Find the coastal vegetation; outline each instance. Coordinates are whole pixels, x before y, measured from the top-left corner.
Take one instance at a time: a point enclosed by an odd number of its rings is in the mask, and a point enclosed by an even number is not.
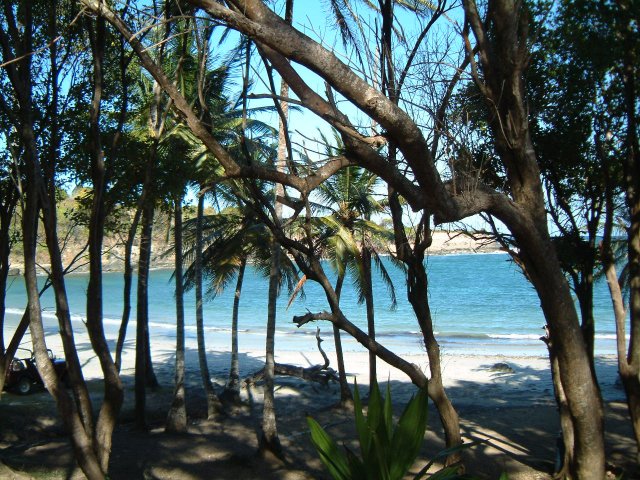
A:
[[[162,253],[171,259],[174,274],[176,317],[173,396],[165,414],[167,433],[189,433],[184,292],[194,288],[198,366],[208,422],[243,408],[240,391],[246,387],[262,457],[287,460],[278,433],[276,375],[289,375],[309,381],[340,382],[340,407],[354,407],[363,461],[349,456],[349,468],[366,468],[389,461],[397,479],[411,467],[424,438],[426,396],[431,399],[442,425],[447,471],[474,470],[462,453],[460,417],[444,386],[440,351],[431,310],[427,261],[437,228],[455,228],[479,241],[496,242],[509,255],[536,291],[546,323],[545,337],[562,431],[553,474],[560,478],[602,480],[607,473],[603,398],[596,374],[594,287],[598,275],[608,279],[617,339],[617,362],[635,441],[640,449],[640,232],[639,57],[640,2],[465,0],[461,2],[327,0],[316,5],[290,0],[152,0],[148,1],[58,0],[28,2],[0,0],[0,386],[27,331],[39,373],[55,404],[82,474],[91,480],[109,478],[116,435],[126,394],[121,368],[127,342],[135,348],[134,426],[141,431],[149,430],[147,396],[160,384],[151,350],[149,277]],[[238,366],[238,312],[243,296],[243,275],[249,262],[268,279],[268,304],[264,305],[265,350],[262,369],[241,382]],[[428,359],[428,372],[391,348],[376,332],[373,282],[385,282],[392,304],[405,288]],[[317,336],[324,363],[304,368],[276,362],[276,320],[287,314],[298,327],[314,322],[331,324],[338,370],[334,372]],[[212,382],[205,336],[204,300],[234,285],[230,375],[222,392]],[[80,267],[89,275],[83,324],[102,375],[99,395],[86,379],[69,302],[66,275]],[[383,362],[403,372],[417,391],[408,409],[418,419],[410,436],[405,415],[391,436],[391,393],[383,406],[377,386],[377,365]],[[358,393],[348,387],[341,341],[348,336],[368,351],[370,392],[366,423]],[[106,336],[104,313],[104,273],[117,253],[124,275],[122,320],[117,340]],[[69,389],[58,377],[49,357],[40,296],[49,287],[54,294],[60,340],[67,367]],[[311,282],[321,287],[327,308],[295,315],[278,311],[277,299],[287,291],[293,300]],[[8,326],[5,306],[12,263],[18,256],[28,302],[20,322]],[[354,284],[367,319],[366,329],[353,322],[340,299],[345,281]],[[381,255],[386,254],[405,272],[405,285],[393,285]],[[383,426],[398,454],[391,458],[375,439]],[[330,444],[322,460],[334,466],[346,459]],[[135,338],[126,338],[132,307],[135,311]],[[329,26],[313,21],[319,14],[329,19]],[[322,432],[311,422],[317,446]]]

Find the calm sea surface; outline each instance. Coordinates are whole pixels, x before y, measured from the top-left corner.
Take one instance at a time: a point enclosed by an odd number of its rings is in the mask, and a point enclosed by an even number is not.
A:
[[[430,284],[430,300],[437,337],[444,353],[523,355],[546,355],[546,350],[539,338],[545,323],[536,293],[516,267],[502,254],[431,256],[427,261]],[[407,301],[404,273],[386,261],[396,289],[399,305],[391,311],[388,290],[378,276],[374,283],[375,309],[378,340],[397,353],[422,351],[415,315]],[[329,309],[324,294],[318,286],[310,282],[305,287],[305,298],[297,298],[287,310],[288,296],[284,291],[279,300],[276,347],[281,350],[315,350],[315,324],[298,329],[291,322],[292,316]],[[252,268],[247,268],[240,307],[240,348],[261,348],[264,344],[264,327],[266,323],[268,281]],[[152,338],[173,337],[175,329],[174,287],[168,270],[152,271],[150,283],[150,328]],[[233,297],[233,287],[205,303],[205,320],[208,349],[217,350],[228,349]],[[615,334],[611,304],[605,282],[596,286],[595,311],[597,335],[597,354],[615,354]],[[122,273],[105,273],[104,278],[104,306],[105,328],[109,338],[115,338],[122,313]],[[86,300],[87,275],[75,274],[67,276],[67,288],[74,321],[74,328],[82,330]],[[22,314],[26,303],[22,277],[14,277],[7,295],[7,334]],[[358,304],[357,296],[348,277],[341,298],[342,307],[348,319],[366,330],[366,314],[364,305]],[[53,297],[50,291],[43,296],[45,326],[50,333],[57,331]],[[188,337],[195,338],[195,300],[192,291],[187,293],[185,301]],[[319,322],[326,350],[332,350],[331,327],[327,322]],[[132,317],[128,332],[130,339],[135,333],[135,287],[134,283]],[[346,341],[346,350],[360,350],[355,342]]]

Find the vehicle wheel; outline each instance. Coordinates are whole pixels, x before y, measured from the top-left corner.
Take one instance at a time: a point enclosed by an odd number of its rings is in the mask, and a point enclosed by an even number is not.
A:
[[[30,393],[32,389],[32,384],[31,379],[25,376],[24,376],[19,379],[19,380],[16,387],[19,394],[24,395],[26,395]]]

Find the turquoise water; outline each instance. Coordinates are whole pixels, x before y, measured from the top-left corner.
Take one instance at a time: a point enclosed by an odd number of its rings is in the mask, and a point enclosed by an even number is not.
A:
[[[430,284],[430,300],[436,333],[444,353],[524,355],[546,355],[546,350],[539,338],[545,323],[536,293],[505,254],[473,254],[465,255],[431,256],[427,261]],[[377,333],[379,341],[396,352],[418,353],[422,351],[415,314],[406,299],[406,289],[403,272],[385,261],[396,287],[398,306],[392,311],[386,286],[380,281],[374,281]],[[277,348],[281,350],[315,350],[315,324],[298,329],[291,322],[293,316],[328,309],[324,294],[318,286],[310,282],[305,287],[305,298],[298,298],[287,310],[288,296],[285,291],[279,300],[277,323]],[[266,322],[268,281],[249,266],[246,273],[240,308],[240,348],[261,348],[264,344],[264,326]],[[175,307],[170,270],[155,270],[150,275],[150,329],[152,338],[173,337],[175,329]],[[231,288],[205,304],[205,320],[208,348],[219,350],[228,348],[233,296]],[[596,287],[595,308],[598,354],[615,354],[613,315],[606,285],[601,284]],[[104,314],[107,337],[115,340],[122,313],[122,273],[104,273]],[[86,302],[87,275],[74,274],[67,277],[67,287],[75,328],[82,329]],[[26,303],[22,278],[14,276],[7,294],[7,318],[8,332],[22,314]],[[342,309],[349,320],[366,330],[366,314],[364,305],[358,304],[355,292],[348,277],[341,298]],[[49,290],[42,299],[45,326],[51,334],[57,330],[53,297]],[[195,299],[192,291],[187,293],[185,304],[188,337],[195,338]],[[134,283],[132,317],[127,338],[135,336],[135,287]],[[331,339],[331,326],[326,322],[319,322],[323,338]],[[359,350],[357,343],[346,341],[346,350]],[[322,344],[328,350],[332,350],[331,340]]]

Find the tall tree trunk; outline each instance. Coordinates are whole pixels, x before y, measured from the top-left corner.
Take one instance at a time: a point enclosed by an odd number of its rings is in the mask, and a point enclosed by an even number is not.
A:
[[[581,293],[577,295],[580,312],[581,324],[581,329],[584,337],[588,355],[593,366],[594,365],[595,353],[595,320],[593,312],[593,276],[594,266],[586,267],[583,273],[586,278],[583,278],[579,287]],[[595,376],[595,367],[594,374]]]
[[[246,256],[243,256],[238,270],[236,286],[235,290],[232,315],[231,338],[231,361],[229,377],[224,393],[224,399],[234,403],[239,403],[240,399],[239,353],[238,344],[238,330],[239,308],[240,300],[247,260]]]
[[[363,244],[362,248],[363,280],[363,288],[365,300],[367,321],[367,333],[372,340],[375,340],[375,323],[374,304],[372,282],[372,265],[371,252],[367,246]],[[377,380],[377,370],[376,365],[377,359],[375,353],[369,351],[369,374],[370,392]]]
[[[564,432],[565,442],[569,442],[573,435],[574,447],[569,468],[569,477],[579,479],[601,479],[604,475],[603,406],[599,391],[592,369],[584,338],[569,287],[559,265],[554,249],[549,239],[543,240],[539,234],[530,231],[525,236],[515,235],[521,248],[520,255],[524,262],[525,268],[541,300],[542,308],[548,323],[549,335],[557,361],[560,384],[565,397],[572,424],[572,432],[568,431]]]
[[[506,171],[512,205],[505,203],[490,208],[489,212],[501,220],[512,233],[520,250],[519,254],[531,282],[538,294],[549,329],[549,336],[558,360],[558,371],[573,425],[574,447],[570,476],[582,480],[601,480],[605,474],[603,405],[569,286],[563,273],[548,230],[544,195],[540,178],[540,171],[530,132],[528,119],[529,111],[525,91],[524,74],[530,59],[527,47],[527,39],[529,16],[524,5],[506,0],[490,0],[487,18],[481,19],[475,0],[464,0],[465,22],[465,35],[472,31],[476,40],[476,53],[467,41],[468,58],[478,59],[483,72],[480,78],[477,68],[472,70],[475,83],[484,96],[490,113],[487,118],[493,135],[495,149]]]
[[[4,335],[7,285],[9,270],[9,259],[11,248],[11,224],[17,205],[18,191],[12,186],[6,188],[0,212],[0,397],[2,394],[7,370],[15,352],[11,353],[5,348],[5,339]]]
[[[176,320],[176,350],[174,395],[172,404],[168,414],[166,432],[181,433],[187,431],[187,416],[185,400],[185,329],[183,284],[182,209],[182,197],[176,194],[174,209],[174,234],[175,274]]]
[[[570,411],[565,393],[562,385],[558,359],[554,345],[548,333],[542,339],[546,344],[548,348],[555,399],[558,406],[561,426],[560,438],[557,439],[556,456],[554,468],[554,478],[565,478],[570,475],[570,469],[573,462],[574,448],[575,444],[574,435],[573,424]]]
[[[33,27],[32,4],[20,4],[21,29],[24,33],[24,43],[18,38],[13,39],[17,46],[14,57],[24,57],[20,64],[9,67],[10,79],[20,105],[18,132],[22,142],[25,165],[26,187],[22,201],[23,210],[22,225],[25,274],[25,288],[27,293],[29,326],[38,371],[47,389],[55,400],[60,415],[70,434],[75,456],[81,468],[89,480],[103,479],[104,475],[93,449],[92,434],[93,419],[87,410],[88,396],[78,397],[86,394],[86,385],[82,382],[80,366],[69,321],[68,308],[65,302],[64,281],[61,275],[60,257],[55,233],[55,218],[52,226],[51,208],[41,167],[33,127],[31,64],[29,53],[33,50],[32,41]],[[61,385],[47,353],[36,274],[36,256],[38,213],[43,206],[48,248],[51,256],[52,269],[58,276],[54,285],[57,311],[61,336],[70,373],[77,375],[74,391],[77,401],[75,406]],[[0,40],[6,45],[10,45],[2,26],[0,26]],[[18,31],[17,26],[12,24],[13,30]],[[6,21],[16,22],[14,18]]]
[[[137,292],[136,352],[135,363],[135,424],[140,429],[146,429],[146,397],[148,349],[148,286],[152,241],[152,228],[154,213],[154,206],[151,199],[147,199],[143,208],[142,223],[138,267]]]
[[[428,385],[428,393],[437,408],[440,419],[444,429],[446,446],[450,448],[461,444],[460,424],[458,415],[446,393],[443,385],[439,344],[434,335],[433,323],[428,298],[428,287],[427,276],[424,264],[424,259],[418,256],[411,259],[408,263],[408,279],[407,283],[408,297],[416,315],[418,321],[429,360],[430,379]],[[459,453],[450,455],[447,464],[453,464],[460,459]]]
[[[272,253],[269,281],[267,322],[266,331],[266,349],[264,375],[264,392],[263,415],[259,440],[259,449],[262,454],[269,452],[280,458],[284,458],[277,430],[277,419],[275,407],[274,382],[275,376],[275,330],[276,322],[278,289],[280,269],[280,247],[278,243],[274,242]]]
[[[627,397],[627,402],[636,443],[638,460],[640,463],[640,403],[637,399],[640,398],[640,387],[632,384],[633,380],[631,377],[638,377],[638,371],[634,372],[633,365],[630,361],[626,349],[626,325],[627,311],[625,307],[624,300],[613,257],[609,255],[604,264],[606,277],[610,293],[615,318],[617,346],[618,368],[619,372]],[[625,381],[629,383],[631,388],[627,392],[627,385]],[[637,392],[632,389],[637,387]]]
[[[344,406],[352,403],[353,399],[346,376],[346,371],[344,361],[340,330],[337,325],[332,324],[336,352],[340,389],[340,404]],[[345,275],[343,273],[338,275],[336,282],[335,292],[339,303]]]
[[[275,407],[275,334],[277,311],[277,298],[279,293],[281,245],[274,240],[272,253],[269,283],[265,354],[263,415],[259,443],[259,449],[262,454],[269,452],[275,455],[279,458],[283,458],[283,453],[277,430],[277,417]],[[278,147],[276,169],[281,172],[285,172],[287,160],[292,161],[289,157],[288,146],[288,102],[279,100],[276,105],[279,109],[279,126]],[[282,219],[282,205],[277,198],[284,195],[284,186],[276,183],[274,200],[275,220],[279,224]],[[286,0],[285,7],[285,22],[291,25],[293,13],[294,0]],[[280,98],[285,99],[289,97],[289,87],[286,82],[281,81],[280,92]]]
[[[617,2],[616,9],[616,31],[622,42],[624,50],[623,61],[619,74],[624,88],[624,104],[626,120],[625,145],[626,153],[623,160],[626,204],[631,224],[627,230],[627,246],[630,294],[629,299],[629,321],[630,325],[629,340],[626,357],[619,348],[619,372],[624,387],[638,449],[638,457],[640,461],[640,141],[638,135],[639,122],[638,117],[638,72],[640,60],[640,50],[637,37],[637,4],[628,0]],[[624,324],[621,319],[617,319],[617,332],[624,331]],[[625,338],[619,332],[618,338]]]
[[[434,334],[433,322],[428,297],[428,278],[424,260],[424,252],[431,244],[430,223],[430,217],[425,215],[421,224],[416,231],[416,244],[411,248],[402,219],[402,209],[398,195],[393,189],[389,188],[388,197],[394,228],[394,238],[396,246],[396,255],[407,267],[407,297],[412,306],[421,331],[429,362],[430,375],[427,390],[430,397],[436,406],[445,434],[445,442],[448,449],[462,444],[459,417],[443,387],[440,349]],[[460,453],[455,453],[447,456],[447,464],[452,464],[460,460]]]
[[[97,18],[95,32],[91,20],[87,19],[87,26],[92,52],[94,70],[93,95],[90,112],[91,173],[93,185],[93,196],[89,227],[89,280],[87,290],[87,329],[93,349],[98,357],[104,377],[105,395],[95,428],[95,450],[102,470],[107,473],[112,443],[112,436],[123,401],[123,390],[118,370],[113,361],[105,335],[103,325],[102,274],[102,251],[106,211],[105,198],[106,178],[104,156],[101,141],[100,117],[103,83],[103,62],[106,31],[104,18]]]
[[[208,365],[204,329],[203,296],[202,260],[203,248],[203,235],[204,195],[200,195],[198,202],[196,226],[196,247],[194,265],[195,275],[196,321],[198,354],[201,377],[207,403],[207,415],[209,419],[213,418],[222,408],[221,403],[214,390],[211,380]]]
[[[61,387],[58,381],[56,373],[48,357],[44,330],[42,322],[41,309],[37,282],[36,263],[36,246],[37,240],[36,227],[38,220],[38,189],[35,183],[36,177],[28,172],[28,191],[25,201],[22,223],[25,273],[24,271],[25,284],[28,300],[28,313],[31,338],[38,371],[47,389],[55,400],[61,418],[70,434],[75,456],[81,469],[89,480],[103,480],[104,476],[98,460],[93,451],[91,437],[86,431],[82,420],[67,394]],[[31,167],[32,172],[38,168]]]
[[[115,356],[115,362],[119,372],[122,364],[122,354],[124,347],[130,317],[131,305],[131,292],[133,280],[132,251],[135,238],[142,213],[143,207],[143,200],[137,205],[133,220],[129,228],[127,239],[125,245],[123,283],[123,312],[117,340]]]

